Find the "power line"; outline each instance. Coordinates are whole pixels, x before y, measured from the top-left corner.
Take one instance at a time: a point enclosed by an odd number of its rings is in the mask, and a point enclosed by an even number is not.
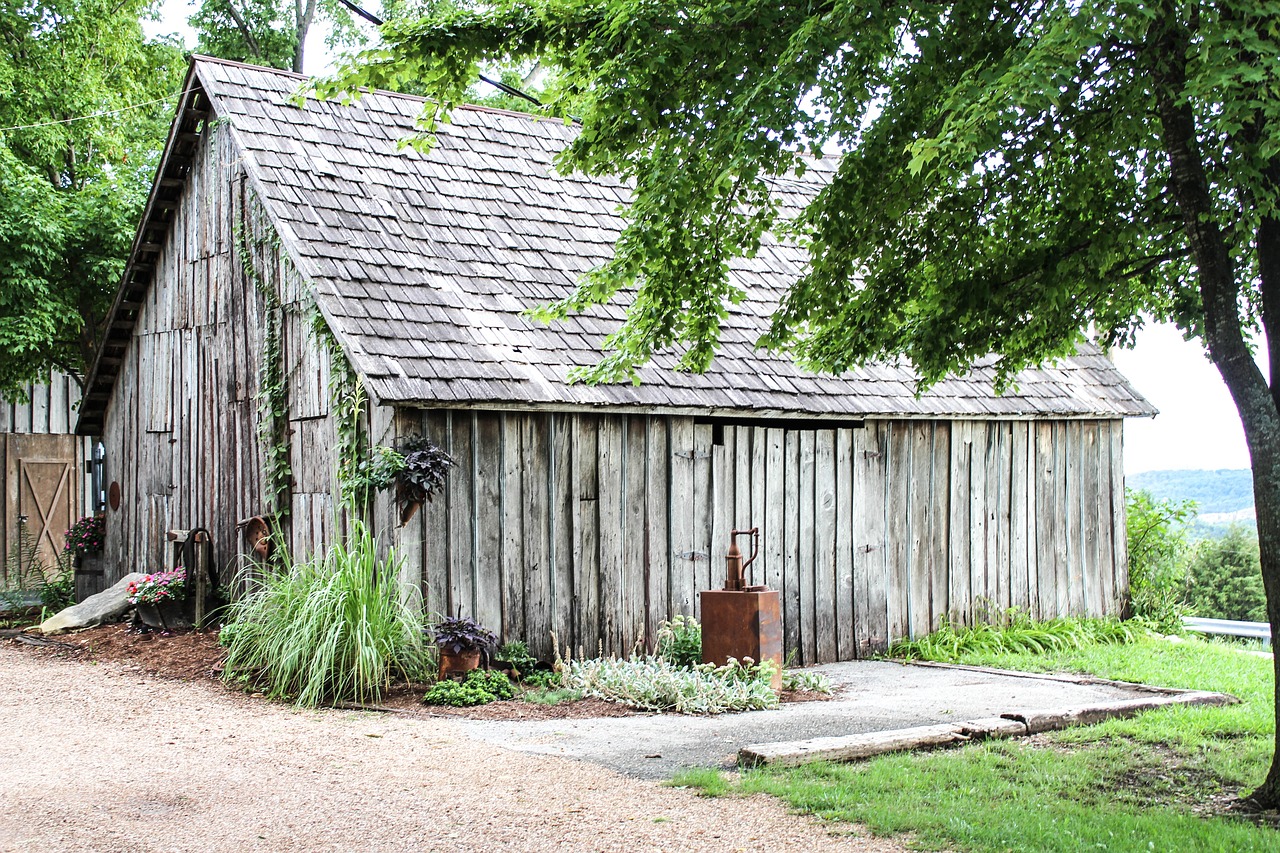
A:
[[[498,89],[506,94],[524,99],[539,107],[545,106],[538,98],[519,89],[497,80],[492,79],[483,74],[477,74],[480,80]],[[350,0],[338,0],[355,14],[377,26],[382,26],[385,22],[376,16],[360,7]]]
[[[130,105],[118,109],[93,113],[65,119],[51,120],[38,123],[0,127],[0,133],[10,131],[30,129],[62,124],[67,124],[88,119],[108,117],[132,110],[161,103],[166,103],[193,90],[182,90],[172,95],[162,98]]]

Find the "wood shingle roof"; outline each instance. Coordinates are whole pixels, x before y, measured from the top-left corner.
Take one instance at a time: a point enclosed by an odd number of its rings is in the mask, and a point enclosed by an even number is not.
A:
[[[337,336],[378,402],[435,406],[656,407],[678,410],[750,411],[847,418],[871,416],[1048,417],[1110,417],[1154,414],[1154,410],[1096,348],[1085,347],[1076,357],[1019,375],[1018,390],[995,396],[989,362],[916,398],[910,367],[875,364],[834,377],[805,373],[784,356],[757,351],[754,346],[785,286],[798,276],[807,258],[802,248],[768,241],[754,258],[734,261],[731,274],[746,288],[747,300],[729,310],[718,358],[706,375],[675,372],[676,353],[661,352],[641,372],[641,384],[591,385],[566,383],[569,369],[598,361],[602,339],[621,321],[625,300],[546,327],[522,316],[527,308],[568,294],[578,276],[606,260],[621,226],[617,211],[628,199],[627,187],[614,180],[557,174],[552,161],[576,132],[559,122],[480,108],[459,108],[426,153],[402,145],[423,105],[420,99],[377,91],[350,105],[310,100],[300,108],[289,101],[302,79],[289,73],[196,57],[193,70],[219,123],[229,128],[275,227]],[[833,169],[831,162],[817,161],[810,171]]]

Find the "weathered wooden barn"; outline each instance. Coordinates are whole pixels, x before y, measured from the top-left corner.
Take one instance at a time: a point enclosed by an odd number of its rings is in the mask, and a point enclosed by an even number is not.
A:
[[[415,98],[375,92],[353,105],[289,101],[302,78],[271,70],[196,57],[81,412],[80,432],[103,435],[118,497],[108,514],[108,564],[117,573],[159,564],[165,528],[208,527],[224,566],[243,550],[236,524],[277,507],[294,550],[304,552],[339,536],[335,470],[359,448],[422,431],[458,460],[444,493],[402,528],[389,495],[375,501],[372,523],[404,560],[403,579],[432,612],[469,613],[544,652],[554,630],[563,646],[624,652],[672,613],[698,613],[697,591],[721,586],[729,529],[760,526],[763,541],[754,577],[783,592],[786,645],[804,662],[851,658],[988,607],[1020,607],[1040,616],[1115,613],[1126,593],[1121,419],[1154,412],[1096,349],[1019,377],[1017,392],[996,396],[986,367],[916,397],[909,368],[875,364],[839,377],[816,377],[752,346],[772,306],[806,259],[799,247],[771,242],[732,268],[747,300],[731,308],[720,358],[705,376],[673,372],[674,354],[660,353],[637,386],[566,383],[569,368],[595,362],[602,339],[620,320],[615,305],[546,328],[523,317],[524,309],[565,294],[578,276],[608,257],[628,193],[619,183],[556,174],[551,161],[575,132],[561,123],[479,108],[461,108],[428,153],[401,146],[422,106]],[[783,183],[778,191],[802,197],[813,185]]]
[[[76,413],[81,389],[69,375],[54,372],[45,383],[28,385],[22,401],[0,401],[0,465],[4,478],[4,500],[0,508],[0,586],[19,580],[8,578],[10,568],[25,575],[28,548],[34,546],[37,559],[46,568],[53,567],[62,551],[65,531],[79,516],[93,513],[92,479],[87,463],[93,459],[92,439],[75,436]]]

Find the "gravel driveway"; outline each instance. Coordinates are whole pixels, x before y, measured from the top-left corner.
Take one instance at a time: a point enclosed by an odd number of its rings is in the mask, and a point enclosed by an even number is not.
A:
[[[848,835],[854,828],[790,814],[771,798],[710,800],[571,760],[518,753],[470,738],[452,721],[395,718],[354,712],[297,710],[225,693],[214,686],[159,680],[117,664],[93,665],[43,658],[0,647],[0,850],[166,850],[170,851],[275,850],[903,850],[897,843]]]

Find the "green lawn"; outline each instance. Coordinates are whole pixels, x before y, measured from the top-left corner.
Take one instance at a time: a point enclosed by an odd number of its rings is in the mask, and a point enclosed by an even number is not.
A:
[[[934,752],[891,755],[855,764],[817,764],[798,769],[749,771],[728,782],[709,770],[678,775],[673,784],[695,786],[708,795],[763,792],[778,796],[798,809],[830,819],[860,822],[879,835],[911,833],[912,843],[920,848],[974,851],[1057,850],[1225,851],[1280,850],[1280,831],[1221,815],[1224,804],[1262,781],[1271,755],[1273,722],[1271,662],[1231,646],[1192,639],[1179,642],[1153,638],[1126,645],[1108,645],[1043,655],[970,655],[956,662],[1025,670],[1079,672],[1158,685],[1224,691],[1241,698],[1242,704],[1225,708],[1179,707],[1036,738],[989,742]]]

